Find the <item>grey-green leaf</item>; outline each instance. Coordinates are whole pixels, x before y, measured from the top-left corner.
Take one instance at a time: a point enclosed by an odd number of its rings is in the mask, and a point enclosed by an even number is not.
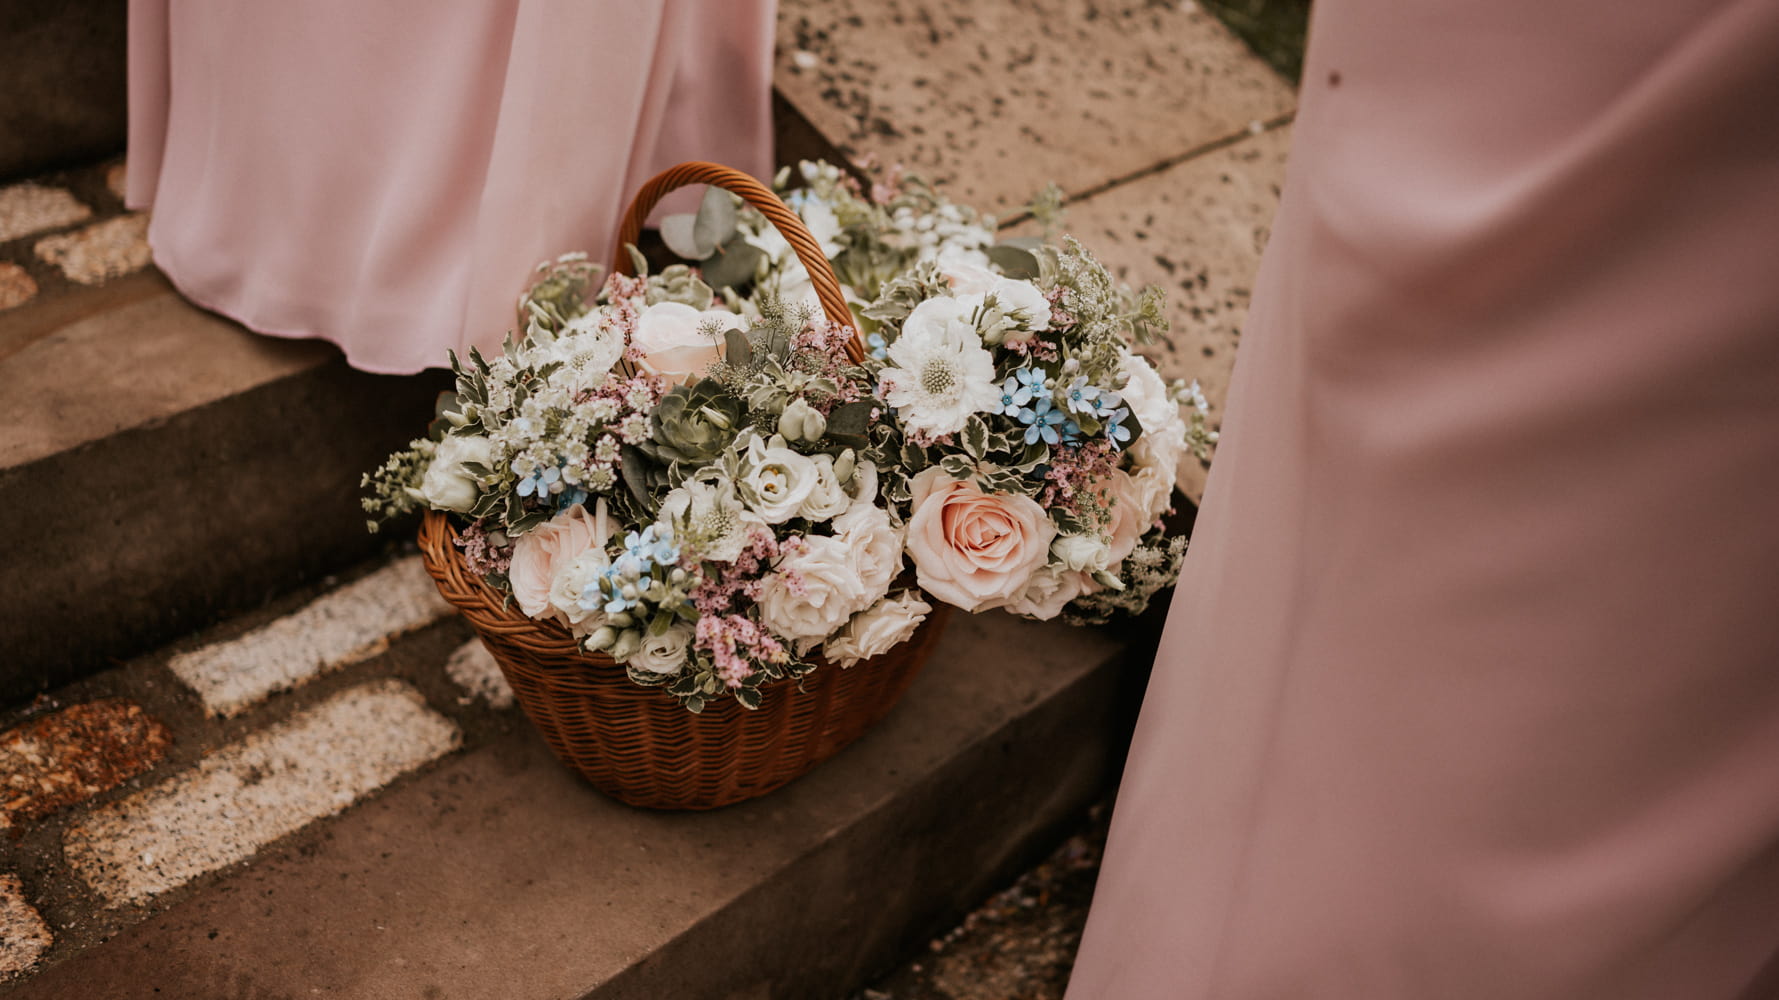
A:
[[[693,229],[693,239],[699,246],[708,247],[697,259],[702,259],[724,244],[735,233],[737,225],[737,214],[733,197],[724,189],[711,185],[706,189],[696,214]]]
[[[1039,277],[1041,272],[1038,260],[1031,251],[1005,243],[990,248],[987,252],[989,259],[1009,278],[1027,280]]]
[[[739,368],[744,368],[750,365],[752,360],[752,346],[746,334],[738,330],[727,330],[725,334],[724,360],[728,365]]]
[[[714,288],[728,288],[740,285],[754,278],[760,261],[764,256],[764,252],[737,235],[716,248],[701,264],[704,280]]]
[[[707,244],[701,243],[697,236],[696,217],[690,214],[676,214],[664,217],[661,222],[660,231],[663,241],[672,252],[686,260],[701,261],[715,250],[717,244],[713,242]]]

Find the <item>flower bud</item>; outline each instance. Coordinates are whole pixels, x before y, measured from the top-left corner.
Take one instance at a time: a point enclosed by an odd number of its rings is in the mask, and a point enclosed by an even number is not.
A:
[[[855,453],[853,449],[847,448],[835,459],[833,464],[836,480],[843,485],[850,483],[856,470],[857,462]]]
[[[618,632],[610,626],[601,626],[587,637],[586,642],[587,648],[598,651],[610,650],[618,638]]]
[[[780,417],[779,428],[789,439],[813,442],[819,440],[826,431],[826,418],[800,396],[787,406]]]
[[[640,650],[643,641],[641,633],[637,630],[631,629],[621,633],[609,650],[609,655],[615,660],[621,662],[628,659]]]

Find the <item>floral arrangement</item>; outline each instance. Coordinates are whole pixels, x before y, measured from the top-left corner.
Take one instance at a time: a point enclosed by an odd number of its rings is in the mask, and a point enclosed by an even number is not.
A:
[[[557,620],[589,649],[609,654],[638,684],[662,686],[693,712],[722,695],[757,708],[762,683],[811,671],[820,660],[845,668],[906,642],[939,600],[970,612],[998,608],[1036,618],[1089,622],[1140,609],[1174,578],[1185,543],[1163,529],[1178,460],[1214,442],[1197,387],[1169,386],[1130,345],[1162,328],[1159,295],[1125,290],[1078,244],[989,246],[990,222],[910,181],[867,194],[831,167],[805,165],[806,187],[791,199],[847,281],[871,347],[860,363],[847,359],[852,328],[830,322],[804,300],[798,272],[744,210],[712,227],[707,204],[688,225],[711,247],[755,247],[745,294],[706,282],[707,269],[683,265],[605,278],[579,254],[547,264],[521,304],[524,331],[495,358],[452,359],[458,382],[429,435],[367,475],[367,510],[382,519],[424,506],[457,514],[464,562],[532,618]]]

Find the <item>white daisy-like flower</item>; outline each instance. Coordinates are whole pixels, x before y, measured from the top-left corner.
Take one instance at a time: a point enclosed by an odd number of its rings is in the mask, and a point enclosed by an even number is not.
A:
[[[907,429],[934,436],[961,431],[968,416],[997,405],[1001,394],[994,382],[994,362],[970,318],[968,302],[942,297],[921,302],[905,320],[900,336],[886,351],[891,365],[880,374],[887,402],[898,410],[898,418]]]

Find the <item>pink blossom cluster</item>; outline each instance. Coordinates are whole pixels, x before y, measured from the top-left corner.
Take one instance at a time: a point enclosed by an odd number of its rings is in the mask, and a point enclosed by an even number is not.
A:
[[[840,387],[838,393],[826,400],[808,399],[825,417],[837,406],[866,397],[867,383],[846,376],[845,371],[851,364],[846,355],[847,345],[854,335],[851,327],[836,323],[823,316],[812,319],[792,340],[794,356],[804,360],[816,375],[828,378]]]
[[[783,664],[789,662],[791,656],[782,644],[757,623],[742,614],[700,617],[695,628],[695,646],[710,657],[717,675],[731,688],[739,688],[755,671],[755,664]]]
[[[1104,513],[1095,486],[1109,480],[1119,461],[1119,454],[1104,439],[1097,439],[1078,446],[1053,449],[1039,503],[1047,509],[1065,508],[1082,517],[1102,517]]]
[[[688,595],[700,614],[694,633],[694,646],[710,658],[718,675],[733,689],[755,672],[755,664],[782,664],[789,661],[789,653],[779,641],[742,611],[758,602],[769,567],[783,555],[801,545],[801,538],[778,542],[770,528],[756,525],[749,534],[748,544],[733,562],[704,564],[699,585]]]
[[[504,574],[509,570],[513,552],[511,545],[494,545],[480,520],[462,529],[454,544],[463,551],[466,565],[474,574],[484,577],[496,574]]]

